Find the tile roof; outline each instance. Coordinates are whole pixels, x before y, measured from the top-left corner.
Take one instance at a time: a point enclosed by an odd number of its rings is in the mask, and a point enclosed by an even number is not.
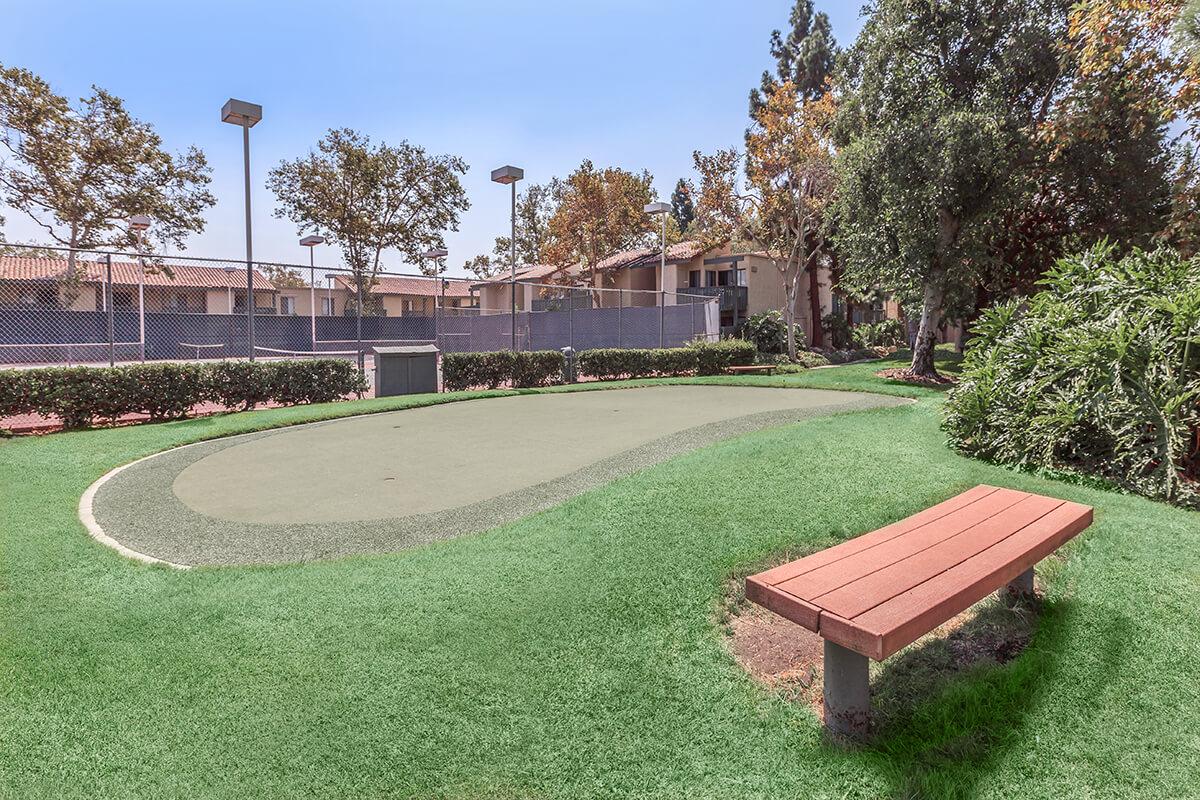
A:
[[[652,266],[660,261],[660,249],[656,247],[636,248],[615,253],[600,261],[595,267],[595,271],[601,271],[646,266]],[[696,240],[689,240],[667,246],[666,259],[668,263],[682,263],[690,260],[712,248]]]
[[[470,286],[464,279],[447,278],[448,284],[443,292],[439,285],[438,279],[431,277],[427,278],[419,277],[379,275],[370,290],[371,294],[386,294],[427,296],[466,297],[470,296]],[[353,291],[354,285],[349,275],[334,275],[334,281],[342,290]]]
[[[184,288],[224,289],[245,287],[245,272],[243,267],[228,271],[222,267],[168,263],[173,275],[169,276],[148,259],[143,283],[148,286],[166,286]],[[0,280],[25,281],[41,281],[61,279],[66,273],[66,259],[13,257],[0,256]],[[112,265],[114,285],[138,285],[139,266],[135,263],[114,261]],[[77,264],[83,283],[100,283],[104,281],[105,265],[101,262],[80,259]],[[272,291],[276,289],[261,272],[254,271],[254,289]]]
[[[518,267],[515,278],[519,281],[536,281],[549,278],[576,277],[582,273],[582,266],[578,264],[566,266],[551,264],[537,264]],[[494,283],[505,283],[511,280],[510,274],[507,270],[491,277],[475,283],[476,287]]]

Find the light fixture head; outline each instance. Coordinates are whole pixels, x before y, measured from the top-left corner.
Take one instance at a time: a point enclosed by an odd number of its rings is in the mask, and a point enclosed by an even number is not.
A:
[[[491,181],[504,184],[510,184],[523,179],[524,175],[523,169],[508,165],[495,169],[491,173]]]
[[[240,272],[243,268],[239,266],[227,265],[222,268],[226,273],[231,273]]]
[[[655,202],[644,206],[644,212],[651,215],[663,214],[671,211],[671,205],[664,202]]]
[[[317,235],[309,235],[311,236],[306,236],[299,240],[299,244],[310,248],[324,243],[325,241],[324,237]]]
[[[221,118],[223,122],[248,127],[252,127],[262,119],[262,106],[244,101],[230,98],[224,105],[221,112]]]
[[[128,223],[130,229],[139,232],[147,230],[150,226],[152,221],[150,217],[146,215],[138,214],[140,215],[134,215],[129,218]]]
[[[434,259],[443,258],[448,255],[448,251],[443,248],[435,248],[422,253],[422,258],[429,259]]]

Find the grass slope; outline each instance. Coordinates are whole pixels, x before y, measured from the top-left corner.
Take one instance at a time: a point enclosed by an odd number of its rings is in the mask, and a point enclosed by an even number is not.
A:
[[[399,404],[395,400],[260,412],[185,422],[0,442],[0,797],[347,797],[546,798],[616,797],[1182,797],[1200,793],[1200,628],[1195,609],[1200,587],[1199,515],[1136,498],[1022,475],[956,456],[943,446],[936,393],[875,381],[870,363],[757,382],[892,392],[922,398],[916,405],[815,419],[730,440],[659,465],[499,529],[398,554],[296,566],[175,570],[133,564],[87,538],[74,515],[78,496],[89,483],[112,466],[169,446],[215,435]],[[725,580],[785,550],[819,548],[908,514],[981,481],[1048,493],[1097,506],[1096,523],[1058,566],[1040,629],[1028,651],[1007,666],[978,670],[911,701],[903,723],[866,751],[844,752],[823,745],[813,714],[751,684],[727,656],[712,618]]]

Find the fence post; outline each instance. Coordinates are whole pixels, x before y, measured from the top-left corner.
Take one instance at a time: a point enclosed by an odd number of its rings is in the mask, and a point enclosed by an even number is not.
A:
[[[574,330],[573,322],[574,300],[574,288],[568,288],[569,316],[569,346],[574,350],[574,338],[573,334]]]
[[[107,313],[107,332],[110,367],[115,365],[115,345],[114,300],[112,282],[112,254],[106,254],[105,306]]]
[[[623,296],[623,289],[617,289],[618,295],[618,329],[617,334],[618,336],[617,345],[618,350],[622,345],[622,318]]]
[[[695,313],[695,298],[691,297],[689,300],[690,313],[691,333],[690,339],[693,340],[696,338]]]
[[[362,344],[362,323],[363,309],[362,276],[360,269],[356,275],[356,340],[357,362],[360,373],[365,373],[365,362]]]
[[[138,261],[139,275],[138,298],[139,338],[139,353],[140,361],[144,363],[146,359],[145,313],[145,299],[144,295],[145,273],[145,264],[139,253]]]
[[[659,295],[659,306],[660,310],[659,329],[659,347],[661,350],[664,346],[665,312],[665,291],[660,290]]]

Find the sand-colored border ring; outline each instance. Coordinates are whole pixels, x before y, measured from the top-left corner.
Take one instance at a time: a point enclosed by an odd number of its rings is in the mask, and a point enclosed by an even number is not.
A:
[[[98,542],[115,550],[123,556],[147,564],[159,564],[180,570],[191,569],[189,565],[179,564],[152,556],[132,549],[106,534],[96,519],[93,510],[93,501],[98,490],[109,480],[123,471],[137,464],[161,454],[156,453],[120,466],[110,471],[91,484],[82,495],[78,507],[78,516],[90,536]]]

